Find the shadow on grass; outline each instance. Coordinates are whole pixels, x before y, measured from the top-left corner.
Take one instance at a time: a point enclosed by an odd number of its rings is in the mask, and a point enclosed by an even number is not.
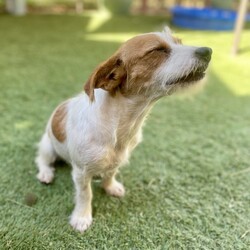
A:
[[[250,51],[250,46],[244,48],[240,48],[238,53],[240,54],[249,53]]]

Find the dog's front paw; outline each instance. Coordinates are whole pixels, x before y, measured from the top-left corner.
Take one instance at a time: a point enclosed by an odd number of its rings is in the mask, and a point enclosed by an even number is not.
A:
[[[41,182],[47,184],[51,183],[53,181],[54,177],[54,169],[50,168],[52,169],[48,169],[41,171],[40,170],[38,174],[37,175],[37,179]]]
[[[71,218],[70,219],[70,225],[76,230],[81,232],[82,233],[87,230],[90,226],[92,222],[92,217],[91,215],[87,216],[79,216],[72,214]]]
[[[104,188],[107,194],[117,197],[123,197],[125,194],[125,189],[123,185],[119,182],[115,180],[109,185],[108,186],[104,186]]]

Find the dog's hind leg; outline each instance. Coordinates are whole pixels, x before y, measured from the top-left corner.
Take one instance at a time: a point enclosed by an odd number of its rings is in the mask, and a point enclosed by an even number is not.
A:
[[[122,183],[118,182],[115,177],[117,171],[116,170],[114,171],[109,173],[105,175],[104,176],[102,182],[102,186],[106,192],[108,194],[117,197],[123,197],[125,194],[125,189]]]
[[[37,179],[38,178],[40,182],[48,184],[52,182],[54,177],[54,169],[52,165],[55,162],[56,158],[56,153],[54,149],[50,139],[46,131],[39,144],[38,153],[36,159],[36,163],[39,171],[37,175]]]

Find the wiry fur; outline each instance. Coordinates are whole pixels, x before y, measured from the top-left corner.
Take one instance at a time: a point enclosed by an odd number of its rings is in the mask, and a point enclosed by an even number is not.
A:
[[[85,90],[87,94],[83,93],[69,100],[65,104],[64,121],[65,127],[54,128],[54,130],[63,129],[65,133],[62,141],[53,133],[51,124],[55,113],[51,116],[44,134],[40,143],[36,161],[39,171],[37,177],[41,182],[49,183],[53,180],[54,172],[52,165],[58,156],[72,165],[72,175],[76,190],[75,202],[76,204],[69,223],[77,230],[83,232],[89,227],[92,221],[91,202],[92,198],[91,183],[92,176],[99,175],[103,178],[102,185],[108,194],[120,197],[125,194],[124,186],[115,179],[118,168],[128,162],[131,152],[142,139],[142,124],[153,105],[160,97],[168,95],[177,86],[183,86],[178,80],[198,68],[204,70],[209,63],[196,58],[194,54],[195,48],[181,45],[178,40],[173,38],[169,30],[162,33],[154,33],[138,36],[128,41],[108,60],[99,66],[91,76],[85,86]],[[169,85],[170,80],[174,84]]]

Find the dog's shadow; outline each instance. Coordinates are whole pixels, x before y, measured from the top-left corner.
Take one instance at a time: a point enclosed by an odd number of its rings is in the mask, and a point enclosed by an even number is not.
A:
[[[59,159],[57,159],[54,164],[55,170],[55,184],[58,181],[60,181],[60,179],[65,177],[67,176],[71,178],[71,172],[72,168],[71,168],[70,164],[69,164],[63,160]]]

